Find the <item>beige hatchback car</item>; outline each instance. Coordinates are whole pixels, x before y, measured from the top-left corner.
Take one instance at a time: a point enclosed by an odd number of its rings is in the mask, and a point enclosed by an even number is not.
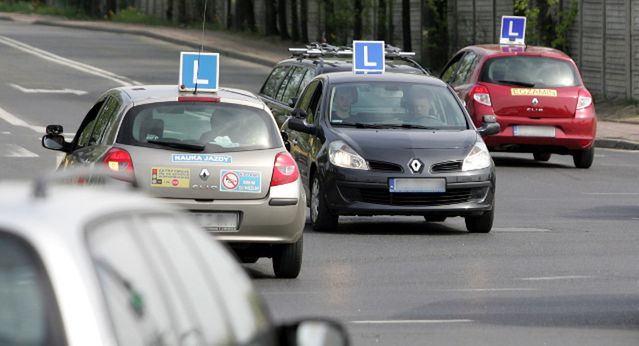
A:
[[[66,142],[62,136],[63,128],[59,125],[49,125],[42,141],[44,147],[65,152],[65,157],[60,167],[107,165],[113,171],[133,172],[139,186],[150,194],[188,210],[209,232],[230,245],[244,262],[255,262],[261,257],[272,257],[276,277],[291,278],[297,277],[301,268],[303,248],[303,232],[306,216],[306,203],[297,165],[286,149],[284,141],[269,109],[252,93],[235,89],[222,89],[216,93],[201,94],[181,93],[175,85],[161,86],[137,86],[111,89],[102,95],[83,120],[72,142]]]
[[[25,183],[0,184],[0,253],[0,345],[69,346],[132,345],[307,345],[340,346],[349,344],[344,330],[338,323],[314,319],[274,327],[262,300],[244,271],[223,246],[203,232],[195,222],[169,205],[132,191],[116,191],[112,188],[55,186],[45,179],[34,185]]]

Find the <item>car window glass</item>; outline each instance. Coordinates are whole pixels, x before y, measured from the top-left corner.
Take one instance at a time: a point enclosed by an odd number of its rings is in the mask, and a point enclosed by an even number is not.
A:
[[[308,108],[312,100],[315,93],[316,89],[319,84],[319,81],[314,81],[305,89],[300,97],[300,101],[298,103],[298,107],[303,110],[306,111]]]
[[[329,110],[331,123],[337,125],[361,123],[367,125],[390,125],[395,126],[406,124],[441,129],[467,129],[467,124],[465,115],[455,97],[448,88],[440,86],[415,83],[382,82],[362,83],[347,83],[334,86],[330,92]]]
[[[459,65],[460,60],[463,55],[463,53],[459,54],[453,58],[452,62],[444,71],[441,76],[441,79],[446,82],[449,83],[451,82],[457,69]]]
[[[262,94],[266,95],[270,97],[275,98],[276,95],[284,78],[289,70],[290,66],[286,65],[283,65],[276,67],[268,78],[265,84],[262,89]]]
[[[95,123],[95,119],[104,102],[104,100],[95,104],[87,114],[84,119],[74,139],[76,147],[80,148],[88,145],[94,128]]]
[[[0,344],[7,345],[53,345],[60,344],[63,332],[55,299],[50,284],[42,266],[34,251],[25,241],[0,231]]]
[[[524,56],[511,56],[490,59],[484,65],[479,79],[484,82],[523,87],[549,88],[564,87],[571,87],[580,85],[577,72],[570,62],[559,59],[542,57]]]
[[[159,254],[164,253],[163,257],[155,256],[159,266],[173,279],[171,283],[180,295],[183,304],[188,307],[190,317],[198,321],[192,328],[194,335],[200,335],[207,341],[203,344],[221,344],[227,342],[220,342],[229,338],[229,314],[234,312],[225,310],[218,286],[207,267],[217,262],[210,263],[199,251],[188,230],[201,233],[201,229],[192,229],[170,217],[157,216],[142,218],[140,225],[144,226],[143,232],[150,232],[153,236],[154,249],[149,248],[149,251],[154,250]]]
[[[289,99],[297,96],[299,87],[301,82],[306,75],[307,69],[303,67],[295,67],[292,71],[288,82],[286,86],[285,90],[282,95],[278,95],[278,100],[288,104]],[[284,90],[282,87],[281,90]]]
[[[314,70],[310,69],[304,74],[304,76],[300,84],[297,94],[299,95],[301,92],[315,76]]]
[[[154,340],[154,344],[178,344],[178,338],[175,326],[185,319],[184,314],[176,304],[172,304],[165,287],[154,275],[154,268],[144,254],[137,241],[132,234],[133,230],[128,219],[116,219],[91,226],[88,231],[87,237],[92,259],[106,302],[111,318],[113,328],[120,345],[144,344],[149,340]]]
[[[454,79],[451,83],[451,85],[456,86],[465,84],[468,80],[471,74],[472,74],[472,70],[475,65],[475,61],[477,56],[472,52],[468,52],[460,61],[458,70],[455,75]]]
[[[323,90],[321,81],[319,82],[308,107],[305,111],[307,112],[306,122],[309,124],[313,124],[314,123],[320,109],[322,97],[322,90]]]
[[[294,77],[294,73],[295,67],[291,66],[288,70],[288,71],[281,84],[276,94],[275,99],[282,101],[283,95],[286,90],[288,86],[291,82],[293,77]]]
[[[194,232],[193,243],[202,255],[204,260],[208,264],[205,269],[211,272],[220,287],[220,293],[223,297],[223,301],[230,313],[227,319],[232,324],[237,343],[243,345],[270,345],[274,342],[269,328],[271,324],[266,308],[258,293],[253,287],[243,268],[235,262],[226,249],[218,243],[213,241],[210,234],[198,230],[198,232]],[[187,227],[183,222],[183,227]]]
[[[108,97],[103,106],[100,110],[96,118],[94,126],[91,137],[90,136],[89,144],[94,144],[102,141],[102,138],[107,128],[111,125],[117,114],[119,110],[121,104],[120,100],[117,96],[113,95],[113,96]]]
[[[131,145],[171,150],[175,148],[163,143],[205,146],[203,152],[221,152],[240,151],[275,148],[279,145],[277,128],[273,125],[269,114],[262,109],[235,104],[168,102],[166,103],[155,103],[132,108],[126,115],[118,136],[118,142]]]

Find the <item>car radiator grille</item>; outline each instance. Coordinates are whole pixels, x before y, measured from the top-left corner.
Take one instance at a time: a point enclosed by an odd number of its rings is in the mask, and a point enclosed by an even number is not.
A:
[[[369,165],[371,170],[379,171],[392,172],[401,172],[403,171],[401,166],[396,164],[392,163],[377,161],[369,161]]]
[[[444,193],[390,193],[387,189],[369,188],[362,188],[358,189],[353,189],[355,194],[358,194],[360,198],[355,195],[348,197],[354,197],[353,200],[358,199],[363,202],[383,205],[416,206],[431,206],[455,204],[469,202],[472,198],[472,189],[468,188],[462,189],[456,189],[450,190]]]
[[[461,161],[448,161],[450,162],[445,162],[439,163],[432,165],[431,170],[433,172],[448,172],[461,171],[463,162]]]

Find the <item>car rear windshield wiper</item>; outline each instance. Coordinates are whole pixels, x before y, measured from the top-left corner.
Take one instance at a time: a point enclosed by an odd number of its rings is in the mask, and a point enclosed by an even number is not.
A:
[[[498,80],[499,83],[503,84],[507,84],[525,87],[529,87],[531,88],[535,86],[535,84],[533,83],[522,82],[518,81],[502,80]]]
[[[177,142],[157,140],[148,140],[147,142],[149,143],[158,145],[172,148],[179,149],[194,151],[203,151],[205,148],[205,146],[200,144],[193,144],[189,143]]]

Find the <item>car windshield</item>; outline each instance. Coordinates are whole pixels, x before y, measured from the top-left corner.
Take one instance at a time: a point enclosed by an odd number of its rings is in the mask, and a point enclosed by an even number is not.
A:
[[[570,62],[559,59],[543,57],[521,56],[510,56],[490,59],[484,65],[480,77],[480,81],[498,84],[523,87],[546,88],[569,87],[578,86],[580,83],[575,70]]]
[[[427,129],[467,129],[468,125],[464,112],[452,92],[445,87],[418,83],[388,82],[369,82],[367,83],[350,83],[337,85],[332,88],[330,94],[329,120],[331,124],[338,126],[350,126],[366,128],[404,128]]]
[[[277,137],[277,130],[272,123],[269,115],[265,111],[251,107],[231,104],[167,102],[144,105],[132,108],[125,117],[118,139],[118,143],[171,150],[206,152],[223,152],[265,149],[275,148],[279,143]]]

